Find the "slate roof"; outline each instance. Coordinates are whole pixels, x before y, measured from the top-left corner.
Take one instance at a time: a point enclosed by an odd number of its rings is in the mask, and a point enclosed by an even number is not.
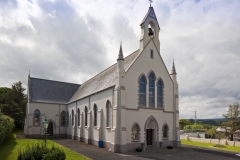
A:
[[[30,77],[29,78],[29,85],[30,97],[30,101],[35,102],[55,103],[60,104],[67,104],[71,98],[80,86],[79,84],[75,84],[62,82],[49,80],[41,79]]]
[[[115,63],[115,64],[106,69],[95,76],[82,84],[77,91],[73,96],[69,102],[70,103],[74,101],[78,100],[85,97],[98,92],[105,89],[115,86],[115,80],[117,68],[117,63]],[[124,65],[125,71],[127,70],[139,54],[140,50],[137,50],[128,56],[124,58]]]

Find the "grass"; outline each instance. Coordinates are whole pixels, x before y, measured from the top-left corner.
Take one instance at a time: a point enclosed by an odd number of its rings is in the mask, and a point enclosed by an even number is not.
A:
[[[21,147],[21,150],[25,150],[25,148],[27,144],[43,142],[43,139],[16,139],[16,134],[22,133],[22,131],[16,131],[9,136],[9,137],[4,140],[2,144],[0,144],[0,159],[3,160],[12,160],[17,159],[18,153],[18,151]],[[81,155],[71,150],[56,143],[50,140],[47,140],[47,143],[50,148],[54,143],[55,148],[56,147],[58,147],[63,149],[66,155],[66,160],[87,160],[88,158]]]
[[[206,148],[208,148],[220,150],[235,152],[240,152],[240,147],[229,146],[227,145],[226,144],[225,148],[215,147],[214,148],[215,144],[206,143],[200,142],[196,142],[184,140],[181,140],[181,144],[189,145],[194,146]]]

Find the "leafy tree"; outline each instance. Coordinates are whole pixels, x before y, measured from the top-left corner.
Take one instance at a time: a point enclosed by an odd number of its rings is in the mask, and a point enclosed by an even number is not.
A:
[[[189,120],[185,119],[180,119],[179,121],[179,125],[181,130],[185,128],[184,127],[191,124]]]
[[[0,87],[0,110],[1,110],[3,114],[7,115],[14,119],[14,122],[17,127],[23,127],[24,121],[24,117],[26,113],[26,104],[27,100],[26,99],[26,95],[22,92],[24,92],[25,88],[22,87],[22,82],[20,81],[18,82],[17,82],[12,85],[12,89],[4,87]]]
[[[212,128],[210,124],[203,124],[204,129],[211,129]]]
[[[229,105],[227,114],[223,114],[223,118],[224,116],[227,120],[227,121],[223,123],[223,127],[224,127],[226,131],[225,130],[225,135],[231,140],[229,141],[233,141],[233,136],[235,131],[239,129],[240,123],[238,119],[240,116],[240,111],[239,104],[237,102],[232,105]]]
[[[213,136],[216,135],[216,127],[214,127],[210,129],[205,132],[209,133],[207,134],[211,136],[211,140]]]
[[[27,90],[22,86],[22,82],[21,81],[17,81],[19,82],[15,82],[12,86],[12,89],[14,93],[14,100],[16,104],[17,102],[19,111],[18,114],[19,114],[19,118],[14,120],[18,120],[19,124],[20,126],[21,124],[23,128],[24,120],[24,118],[26,114],[26,109],[27,99],[25,93],[24,95],[24,91]]]

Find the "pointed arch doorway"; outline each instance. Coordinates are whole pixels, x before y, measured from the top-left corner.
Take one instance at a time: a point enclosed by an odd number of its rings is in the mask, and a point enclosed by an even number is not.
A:
[[[158,124],[154,116],[151,116],[146,120],[145,125],[145,145],[150,146],[157,146],[158,138]]]
[[[49,122],[48,129],[47,128],[47,133],[49,136],[53,136],[53,126],[52,122]]]

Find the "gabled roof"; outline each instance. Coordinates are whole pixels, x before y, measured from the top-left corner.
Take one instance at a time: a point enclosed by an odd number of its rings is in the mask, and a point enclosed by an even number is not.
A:
[[[82,84],[77,91],[73,96],[69,102],[70,103],[85,97],[103,90],[111,87],[115,86],[116,79],[117,63],[115,63],[115,64],[106,69],[95,76]],[[124,66],[125,70],[129,67],[139,54],[140,50],[137,50],[128,56],[124,58]]]
[[[29,80],[29,87],[30,101],[35,102],[53,103],[62,104],[67,104],[71,98],[80,86],[79,84],[75,84],[62,82],[49,80],[41,79],[30,77]]]
[[[149,7],[149,9],[147,13],[141,23],[140,26],[145,22],[148,16],[154,18],[152,19],[156,19],[157,23],[157,24],[160,30],[160,26],[159,26],[157,18],[155,13],[153,7]]]

